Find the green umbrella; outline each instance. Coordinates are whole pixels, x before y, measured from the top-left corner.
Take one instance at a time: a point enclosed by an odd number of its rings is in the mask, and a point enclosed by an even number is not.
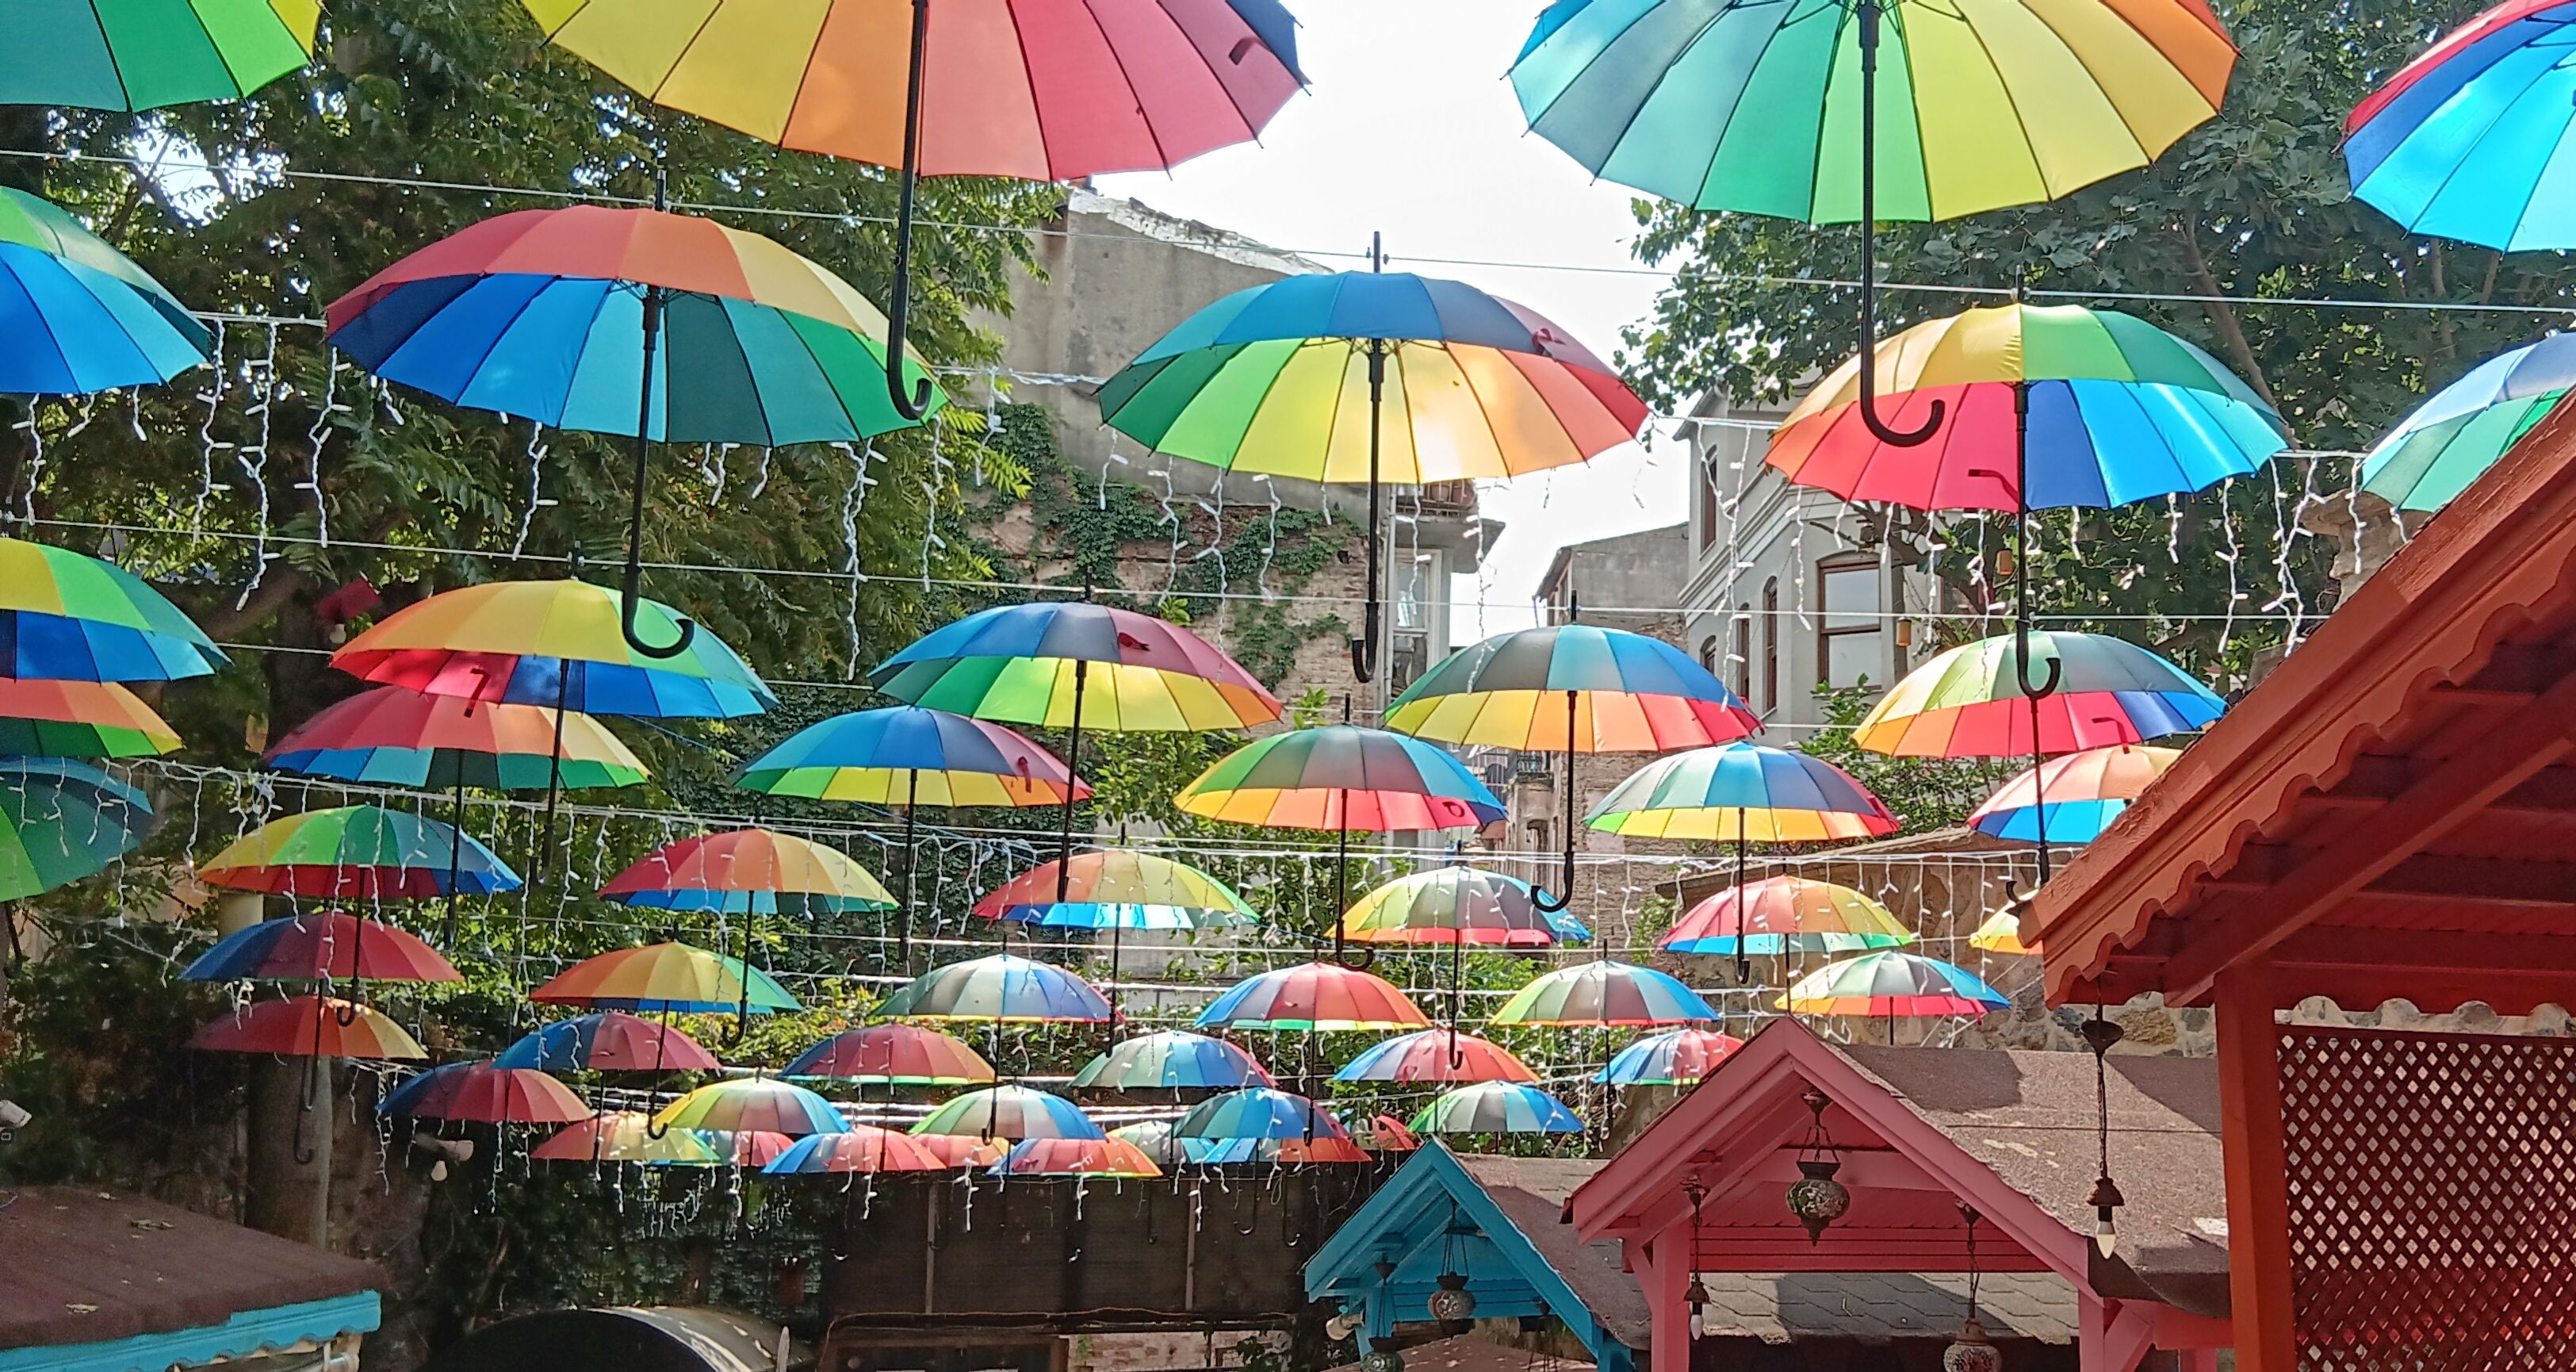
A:
[[[17,899],[50,890],[99,872],[134,848],[152,811],[141,792],[88,765],[67,760],[22,758],[0,763],[0,899]]]
[[[241,97],[310,62],[320,15],[319,0],[13,0],[0,10],[0,104],[49,105],[127,111]]]

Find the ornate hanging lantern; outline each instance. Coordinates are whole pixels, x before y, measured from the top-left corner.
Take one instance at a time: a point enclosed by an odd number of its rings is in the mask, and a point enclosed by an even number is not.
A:
[[[1392,1337],[1375,1337],[1369,1340],[1369,1351],[1362,1356],[1358,1365],[1361,1372],[1404,1372],[1405,1362]]]
[[[1437,1277],[1437,1288],[1427,1299],[1428,1313],[1433,1320],[1446,1324],[1463,1324],[1472,1320],[1476,1309],[1476,1298],[1466,1289],[1467,1277],[1456,1272],[1444,1272]]]
[[[1942,1359],[1944,1372],[2002,1372],[2003,1361],[2001,1351],[1988,1335],[1978,1317],[1979,1268],[1976,1249],[1978,1212],[1962,1201],[1958,1208],[1967,1226],[1968,1308],[1960,1330],[1944,1351]]]
[[[1828,1097],[1811,1087],[1802,1097],[1812,1115],[1811,1130],[1797,1163],[1803,1176],[1790,1185],[1785,1198],[1789,1211],[1809,1233],[1811,1244],[1819,1243],[1825,1229],[1848,1213],[1851,1199],[1848,1188],[1835,1179],[1839,1169],[1839,1155],[1825,1132],[1822,1119],[1825,1108],[1831,1103]]]

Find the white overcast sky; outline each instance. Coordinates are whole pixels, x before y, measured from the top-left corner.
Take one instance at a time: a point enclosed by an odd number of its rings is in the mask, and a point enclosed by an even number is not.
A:
[[[1260,145],[1223,149],[1169,173],[1102,177],[1097,189],[1296,251],[1364,253],[1372,231],[1383,231],[1392,268],[1460,279],[1538,309],[1606,358],[1622,326],[1647,314],[1662,278],[1641,272],[1627,250],[1635,231],[1628,190],[1598,182],[1556,147],[1529,133],[1504,75],[1540,7],[1538,0],[1287,0],[1300,21],[1300,59],[1312,85],[1271,123]],[[1530,622],[1529,596],[1559,545],[1680,521],[1687,463],[1661,424],[1652,451],[1627,445],[1584,467],[1487,486],[1484,509],[1507,524],[1480,577],[1458,577],[1455,634],[1461,641]],[[1553,264],[1536,270],[1430,262],[1425,257]]]

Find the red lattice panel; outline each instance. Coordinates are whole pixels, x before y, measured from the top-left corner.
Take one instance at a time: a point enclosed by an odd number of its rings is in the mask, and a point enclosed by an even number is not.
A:
[[[2280,1048],[2294,1299],[2301,1372],[2565,1372],[2576,1367],[2576,1041],[2286,1026]]]

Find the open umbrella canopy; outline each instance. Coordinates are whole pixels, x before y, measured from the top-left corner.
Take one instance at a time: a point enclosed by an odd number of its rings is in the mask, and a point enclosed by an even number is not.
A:
[[[2066,631],[2043,631],[2030,634],[2032,671],[2051,659],[2063,664],[2059,688],[2038,702],[2038,738],[2032,738],[2032,707],[2016,680],[2015,637],[2003,634],[1947,650],[1915,668],[1885,693],[1856,727],[1853,741],[1869,751],[1901,756],[1954,758],[2073,752],[2199,729],[2219,717],[2226,705],[2219,697],[2167,660],[2115,637]]]
[[[838,851],[796,836],[758,828],[745,828],[683,839],[657,849],[612,878],[599,892],[601,897],[639,908],[731,913],[812,914],[891,910],[897,903],[883,885],[855,861]]]
[[[1537,312],[1462,283],[1401,273],[1302,274],[1236,292],[1202,309],[1150,346],[1104,385],[1098,397],[1105,423],[1164,454],[1227,469],[1321,482],[1411,484],[1517,475],[1577,463],[1635,438],[1648,409],[1607,364]],[[1382,420],[1371,425],[1369,366],[1372,348],[1383,353]]]
[[[217,887],[314,897],[377,898],[493,893],[518,888],[522,879],[478,840],[434,819],[373,805],[355,805],[304,812],[279,818],[244,836],[198,867],[199,879]]]
[[[1018,1142],[992,1169],[996,1176],[1090,1176],[1137,1179],[1162,1176],[1162,1170],[1146,1152],[1123,1139],[1034,1138]]]
[[[392,926],[334,910],[296,913],[255,923],[224,937],[179,974],[184,980],[362,980],[420,982],[455,982],[463,975],[434,949],[414,935]]]
[[[190,1048],[304,1057],[419,1060],[428,1058],[426,1050],[396,1023],[375,1011],[345,1000],[311,993],[278,999],[253,1001],[200,1027],[190,1038]]]
[[[0,900],[26,898],[95,874],[134,849],[153,813],[142,792],[85,763],[43,758],[0,758]]]
[[[207,675],[229,660],[186,615],[138,577],[110,563],[71,550],[0,537],[0,676],[120,682],[176,679]]]
[[[1916,939],[1883,904],[1859,891],[1829,882],[1780,874],[1719,891],[1686,910],[1657,942],[1658,947],[1677,953],[1718,955],[1853,952],[1911,944]]]
[[[2407,512],[2431,512],[2441,509],[2554,410],[2576,380],[2576,335],[2556,334],[2490,358],[2427,399],[2375,445],[2362,462],[2362,489]]]
[[[1690,206],[1834,224],[1858,218],[1859,171],[1856,7],[1830,0],[1716,4],[1700,0],[1556,0],[1541,13],[1509,76],[1531,128],[1602,178]],[[1879,219],[1932,221],[2051,199],[2148,162],[2219,109],[2237,53],[2219,22],[2200,0],[2068,4],[2041,12],[2018,6],[1961,9],[1921,0],[1889,0],[1884,9],[1876,159]]]
[[[1174,860],[1128,849],[1076,853],[1068,862],[1050,861],[1019,875],[979,900],[972,911],[979,916],[1055,927],[1151,929],[1196,929],[1257,922],[1258,915],[1231,888],[1212,876]],[[1063,898],[1058,900],[1060,870],[1069,867],[1062,875]]]
[[[915,1136],[954,1135],[1015,1141],[1036,1138],[1097,1139],[1106,1135],[1076,1104],[1059,1096],[1016,1085],[1001,1085],[967,1092],[947,1102],[915,1124],[910,1131]]]
[[[1110,1130],[1107,1137],[1129,1144],[1159,1166],[1168,1168],[1191,1161],[1183,1141],[1172,1137],[1173,1120],[1148,1120]]]
[[[838,276],[770,239],[703,219],[648,209],[579,205],[509,212],[480,222],[396,261],[327,307],[330,341],[371,372],[463,406],[529,418],[560,429],[635,436],[641,414],[647,288],[663,293],[646,437],[659,441],[774,445],[862,440],[909,425],[887,396],[883,313]],[[928,379],[918,365],[906,365],[906,384]]]
[[[782,1076],[912,1086],[976,1085],[993,1082],[997,1075],[989,1063],[969,1045],[946,1034],[913,1025],[881,1024],[849,1030],[825,1039],[806,1049],[783,1070]]]
[[[1536,1082],[1538,1076],[1507,1049],[1476,1036],[1435,1028],[1386,1039],[1371,1046],[1334,1074],[1334,1080],[1350,1082],[1419,1082],[1462,1083],[1489,1081]]]
[[[1730,742],[1759,731],[1761,722],[1725,684],[1679,649],[1641,634],[1579,623],[1519,630],[1487,638],[1446,658],[1404,690],[1388,708],[1388,728],[1442,742],[1544,752],[1658,752]]]
[[[110,682],[40,679],[26,680],[0,677],[0,756],[18,756],[111,759],[154,756],[174,751],[182,744],[178,735],[154,710],[124,686]]]
[[[1408,1123],[1415,1134],[1581,1133],[1585,1125],[1567,1105],[1536,1085],[1508,1081],[1486,1081],[1451,1089],[1425,1105]]]
[[[1031,807],[1063,803],[1069,785],[1077,799],[1091,795],[1090,785],[1070,777],[1064,762],[1027,738],[1000,725],[941,710],[904,706],[842,714],[806,727],[737,769],[732,782],[738,788],[779,796],[886,805]]]
[[[677,655],[657,659],[633,650],[620,631],[620,592],[575,579],[483,583],[444,592],[393,612],[335,651],[331,665],[369,682],[402,686],[422,693],[603,714],[648,717],[730,717],[760,713],[778,702],[767,686],[732,650],[706,631],[695,632]],[[681,615],[659,602],[640,601],[638,628],[659,643],[677,639]]]
[[[959,619],[920,638],[871,671],[870,684],[900,700],[978,718],[1052,727],[1070,727],[1079,675],[1083,728],[1100,732],[1185,731],[1247,727],[1280,718],[1280,702],[1242,667],[1187,629],[1154,617],[1085,601],[1032,603],[996,607]]]
[[[58,206],[19,189],[0,187],[0,341],[0,393],[70,395],[160,383],[210,360],[211,333],[153,278]],[[0,17],[0,93],[17,83],[16,62],[42,41],[19,31],[34,23],[16,6]],[[51,8],[51,0],[26,0],[32,7]],[[20,103],[1,93],[0,103]]]
[[[794,1140],[788,1148],[765,1163],[761,1170],[772,1175],[870,1174],[941,1171],[955,1165],[910,1135],[872,1125],[856,1124],[842,1132],[809,1135]]]
[[[747,966],[742,960],[667,941],[639,948],[613,950],[576,963],[528,993],[533,1002],[576,1005],[595,1009],[674,1013],[789,1012],[803,1007],[767,973]]]
[[[714,1070],[722,1065],[713,1055],[679,1029],[611,1009],[544,1024],[522,1036],[495,1058],[496,1066],[551,1071],[639,1071],[644,1072]]]
[[[1280,1165],[1368,1163],[1371,1159],[1368,1152],[1353,1138],[1320,1136],[1313,1139],[1297,1138],[1185,1139],[1175,1140],[1187,1162],[1199,1165],[1234,1165],[1261,1163]]]
[[[1683,1028],[1643,1037],[1619,1050],[1593,1080],[1614,1085],[1689,1085],[1704,1079],[1716,1066],[1744,1046],[1744,1041],[1718,1031]]]
[[[2009,955],[2034,955],[2040,950],[2034,945],[2025,945],[2019,937],[2019,910],[2007,907],[1995,911],[1982,921],[1969,940],[1970,946],[1979,950]]]
[[[1592,808],[1585,821],[1593,828],[1633,837],[1760,842],[1809,842],[1845,840],[1891,834],[1899,825],[1883,804],[1854,778],[1824,760],[1793,751],[1739,742],[1658,758],[1625,779]]]
[[[1355,942],[1502,947],[1546,947],[1562,939],[1589,939],[1591,931],[1566,913],[1542,911],[1528,881],[1480,868],[1453,865],[1414,873],[1369,891],[1347,910],[1340,921],[1343,938]]]
[[[1369,1150],[1384,1153],[1400,1153],[1416,1151],[1421,1146],[1418,1138],[1397,1116],[1381,1114],[1372,1117],[1358,1133],[1357,1141]]]
[[[1888,1017],[1979,1015],[2009,1006],[2010,1002],[1973,974],[1945,962],[1905,952],[1883,951],[1837,961],[1800,978],[1778,1002],[1780,1008],[1804,1013]]]
[[[721,1159],[704,1137],[687,1130],[667,1130],[656,1137],[648,1114],[641,1111],[608,1111],[569,1125],[529,1151],[531,1160],[577,1162],[622,1162],[714,1166]]]
[[[1384,730],[1351,725],[1331,725],[1287,731],[1251,741],[1222,758],[1173,797],[1176,808],[1203,817],[1268,827],[1375,832],[1475,827],[1504,816],[1504,808],[1490,790],[1449,754],[1427,743]]]
[[[1719,1021],[1720,1016],[1705,1000],[1674,977],[1652,969],[1610,959],[1599,959],[1552,971],[1537,978],[1516,991],[1489,1020],[1496,1025],[1579,1027],[1649,1026]]]
[[[0,104],[47,105],[118,111],[139,111],[188,103],[237,99],[307,64],[314,46],[321,7],[319,0],[233,0],[230,4],[176,3],[172,0],[18,0],[0,14]]]
[[[591,1119],[594,1112],[580,1098],[549,1074],[531,1069],[501,1067],[488,1061],[453,1065],[416,1080],[431,1083],[416,1093],[391,1092],[378,1107],[383,1113],[416,1118],[502,1124],[573,1124]]]
[[[549,708],[426,694],[399,686],[383,686],[328,706],[273,745],[262,759],[266,765],[298,774],[389,785],[443,789],[467,786],[490,790],[543,790],[553,783],[568,788],[627,786],[647,778],[647,766],[595,718],[572,710],[563,713],[558,749],[556,712]]]
[[[906,1135],[948,1168],[986,1167],[1000,1160],[1008,1152],[1009,1141],[996,1138],[984,1138],[969,1134],[927,1134],[916,1131]]]
[[[2158,777],[2180,758],[2180,750],[2146,745],[2121,745],[2085,750],[2049,760],[2010,779],[1969,815],[1970,827],[1994,837],[2037,842],[2043,831],[2051,843],[2081,844],[2096,838]]]
[[[2353,197],[2373,205],[2413,233],[2458,239],[2505,251],[2576,247],[2567,219],[2576,208],[2576,186],[2565,165],[2571,130],[2567,112],[2576,99],[2576,74],[2564,64],[2566,16],[2558,0],[2506,0],[2452,31],[2381,84],[2346,118],[2344,147]]]
[[[679,1128],[731,1132],[756,1131],[795,1136],[841,1133],[849,1127],[831,1103],[809,1089],[770,1077],[732,1078],[695,1089],[662,1109],[654,1118],[656,1128]]]
[[[1428,1027],[1430,1020],[1394,985],[1369,973],[1329,963],[1315,962],[1255,974],[1230,987],[1196,1017],[1196,1027],[1295,1032],[1409,1029]]]
[[[875,1017],[886,1019],[966,1020],[1017,1023],[1056,1022],[1104,1022],[1112,1018],[1112,1010],[1100,992],[1077,975],[1054,965],[1001,953],[934,968],[896,990],[875,1008]]]
[[[1330,1112],[1306,1097],[1269,1087],[1246,1087],[1214,1096],[1192,1108],[1173,1127],[1173,1137],[1184,1140],[1232,1140],[1349,1139],[1348,1131]]]
[[[1253,1085],[1276,1085],[1270,1073],[1246,1051],[1222,1040],[1180,1031],[1164,1031],[1123,1040],[1085,1065],[1072,1079],[1073,1088],[1114,1091],[1231,1088]]]
[[[1773,434],[1764,461],[1798,484],[1825,489],[1852,501],[1891,503],[1926,510],[1997,510],[2112,506],[2201,489],[2227,477],[2247,474],[2287,447],[2286,428],[2276,412],[2222,364],[2197,346],[2130,315],[2082,307],[2013,304],[1975,309],[1915,326],[1878,344],[1874,377],[1883,419],[1900,429],[1919,428],[1939,401],[1945,417],[1930,441],[1911,447],[1888,443],[1871,432],[1859,412],[1859,360],[1848,361],[1802,399]],[[2029,491],[2016,485],[2016,394],[2027,392]]]

